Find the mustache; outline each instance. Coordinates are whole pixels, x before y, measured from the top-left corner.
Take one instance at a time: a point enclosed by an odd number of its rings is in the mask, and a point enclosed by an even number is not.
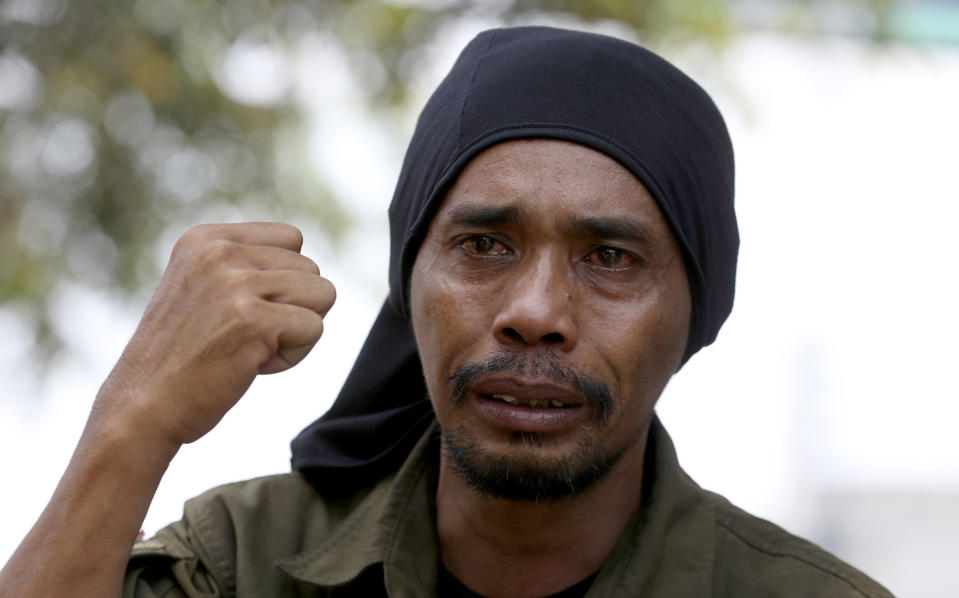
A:
[[[545,378],[555,383],[573,388],[585,398],[587,405],[603,423],[607,423],[614,409],[614,403],[608,386],[602,381],[579,372],[563,362],[551,352],[543,352],[530,357],[513,354],[499,354],[485,360],[464,365],[457,369],[448,379],[451,384],[450,397],[454,405],[460,402],[467,391],[477,380],[487,375],[509,373],[521,377],[535,376]]]

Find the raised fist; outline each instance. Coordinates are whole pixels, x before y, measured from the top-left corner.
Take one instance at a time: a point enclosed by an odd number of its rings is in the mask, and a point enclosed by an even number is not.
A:
[[[169,263],[137,329],[99,395],[93,417],[106,410],[125,425],[147,426],[175,444],[191,442],[208,432],[241,397],[257,375],[284,371],[302,360],[322,335],[323,318],[335,300],[335,289],[312,260],[301,255],[302,235],[295,227],[277,223],[199,225],[187,231],[175,244]]]

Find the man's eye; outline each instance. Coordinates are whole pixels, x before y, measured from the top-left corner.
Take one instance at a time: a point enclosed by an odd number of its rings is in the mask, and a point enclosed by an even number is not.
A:
[[[623,250],[611,247],[600,247],[595,249],[586,257],[586,261],[594,263],[602,267],[609,268],[626,268],[632,266],[636,260],[630,254]]]
[[[506,250],[501,243],[491,236],[485,235],[477,235],[465,240],[461,245],[471,252],[479,254],[502,253]]]

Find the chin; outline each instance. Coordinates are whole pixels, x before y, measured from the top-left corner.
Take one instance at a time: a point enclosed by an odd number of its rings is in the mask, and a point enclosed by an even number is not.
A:
[[[589,491],[608,474],[625,450],[611,452],[599,439],[590,434],[582,435],[574,446],[564,450],[555,440],[545,435],[523,432],[511,433],[504,446],[486,447],[468,427],[460,426],[443,430],[442,443],[444,454],[456,473],[467,486],[487,496],[511,501],[534,502],[546,502],[574,498]]]

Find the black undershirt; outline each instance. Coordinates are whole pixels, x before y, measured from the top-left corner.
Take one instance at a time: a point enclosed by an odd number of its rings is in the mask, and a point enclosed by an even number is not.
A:
[[[473,592],[455,577],[440,563],[437,584],[437,593],[440,598],[483,598],[480,594]],[[550,595],[544,598],[583,598],[597,575],[594,573],[580,582],[557,593]]]

